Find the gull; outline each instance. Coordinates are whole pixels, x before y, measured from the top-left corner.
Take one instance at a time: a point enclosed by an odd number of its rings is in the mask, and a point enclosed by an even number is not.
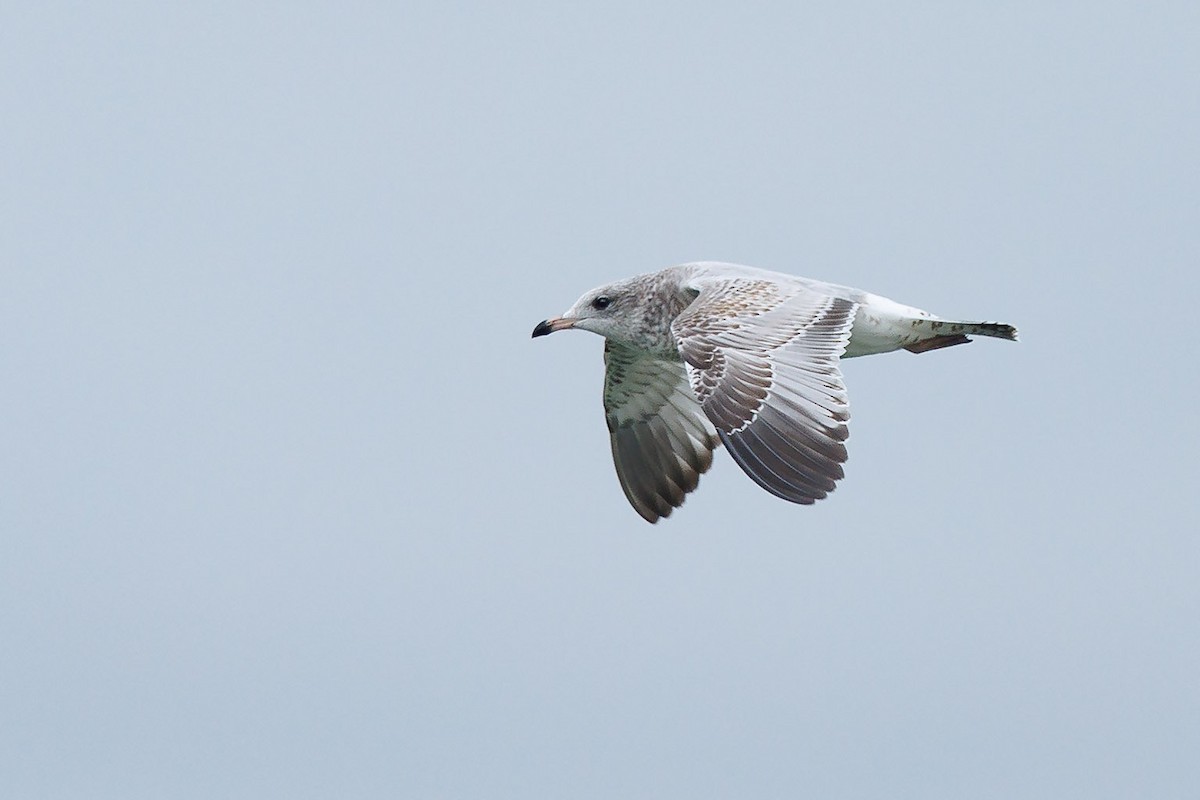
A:
[[[843,476],[850,407],[838,360],[899,350],[921,353],[970,342],[972,334],[1016,341],[1017,329],[1002,323],[947,320],[862,290],[740,265],[718,262],[693,262],[607,284],[585,293],[566,313],[537,324],[533,338],[568,329],[588,330],[606,338],[603,401],[617,476],[630,505],[651,524],[681,506],[712,463],[714,449],[722,443],[743,471],[766,491],[793,503],[810,504],[827,496]]]

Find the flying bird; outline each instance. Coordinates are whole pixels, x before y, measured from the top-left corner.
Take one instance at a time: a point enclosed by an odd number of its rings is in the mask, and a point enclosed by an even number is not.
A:
[[[768,492],[794,503],[810,504],[827,496],[843,476],[850,409],[838,359],[904,350],[917,354],[970,342],[972,334],[1016,341],[1017,329],[1002,323],[944,320],[921,310],[857,289],[740,265],[697,261],[630,278],[587,291],[566,313],[537,324],[533,338],[570,328],[591,331],[606,338],[603,401],[617,476],[632,507],[652,524],[679,507],[712,464],[712,451],[722,443],[745,473]]]

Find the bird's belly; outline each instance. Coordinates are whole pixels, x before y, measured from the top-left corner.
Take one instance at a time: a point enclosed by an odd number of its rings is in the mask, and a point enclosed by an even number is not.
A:
[[[903,305],[883,297],[868,295],[864,302],[859,305],[851,331],[851,336],[843,358],[848,358],[896,351],[924,337],[912,328],[914,322],[933,318],[932,314],[923,310]]]

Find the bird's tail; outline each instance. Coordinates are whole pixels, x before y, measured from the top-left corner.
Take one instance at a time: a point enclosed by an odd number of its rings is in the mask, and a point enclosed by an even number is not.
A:
[[[920,353],[971,342],[970,335],[986,336],[1014,341],[1018,340],[1017,328],[1007,324],[992,322],[971,322],[929,319],[914,323],[914,328],[922,328],[928,336],[904,347],[909,352]]]

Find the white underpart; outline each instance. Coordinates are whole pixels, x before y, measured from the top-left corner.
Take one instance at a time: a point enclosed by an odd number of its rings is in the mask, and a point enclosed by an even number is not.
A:
[[[884,297],[866,293],[864,299],[860,302],[851,331],[851,337],[844,358],[892,352],[928,336],[924,320],[937,320],[935,316],[923,310],[902,304]]]

